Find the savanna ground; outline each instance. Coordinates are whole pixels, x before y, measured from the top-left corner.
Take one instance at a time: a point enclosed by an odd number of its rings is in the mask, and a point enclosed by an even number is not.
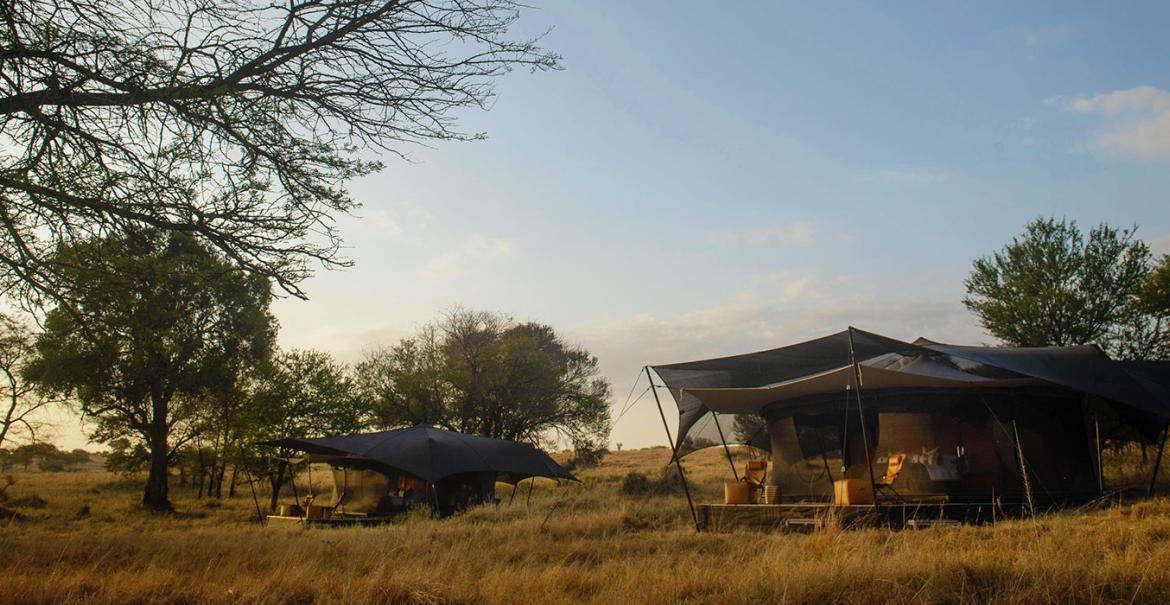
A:
[[[0,603],[572,603],[593,602],[824,603],[935,602],[958,603],[1103,603],[1170,602],[1170,500],[1114,495],[1106,506],[984,526],[902,531],[828,528],[805,534],[750,531],[696,534],[681,495],[627,496],[619,488],[630,470],[658,476],[669,456],[666,448],[611,452],[600,466],[581,472],[582,485],[538,482],[529,507],[523,486],[511,505],[478,509],[445,521],[414,514],[397,524],[373,528],[307,530],[259,526],[248,487],[232,500],[197,499],[188,489],[172,488],[177,513],[160,517],[137,507],[142,481],[95,469],[70,473],[14,472],[5,507],[22,518],[0,520]],[[721,451],[714,449],[694,453],[686,462],[699,501],[715,501],[728,468]],[[1138,485],[1147,471],[1135,450],[1109,458],[1111,485]]]

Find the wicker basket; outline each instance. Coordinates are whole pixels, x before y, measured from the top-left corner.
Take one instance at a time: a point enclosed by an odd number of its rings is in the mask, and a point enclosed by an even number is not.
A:
[[[763,492],[764,504],[780,504],[781,494],[780,487],[777,485],[765,485]]]

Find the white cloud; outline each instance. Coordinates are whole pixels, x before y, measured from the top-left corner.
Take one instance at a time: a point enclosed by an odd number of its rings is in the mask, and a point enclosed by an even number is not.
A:
[[[1170,93],[1148,85],[1090,96],[1070,97],[1053,97],[1045,101],[1067,111],[1083,114],[1099,114],[1107,118],[1106,129],[1095,137],[1094,142],[1098,147],[1144,157],[1170,157]]]
[[[464,275],[469,265],[482,262],[496,262],[513,257],[516,247],[515,240],[490,238],[478,233],[472,235],[462,242],[456,244],[440,255],[427,261],[419,271],[420,276],[425,280],[432,283],[447,281]]]
[[[812,239],[814,231],[813,223],[806,221],[801,221],[786,225],[779,225],[737,230],[727,230],[712,232],[708,237],[713,243],[729,245],[762,245],[776,243],[785,243],[806,242]]]
[[[905,166],[891,168],[871,170],[858,176],[858,180],[864,183],[884,185],[913,186],[931,185],[948,181],[952,178],[949,173],[921,169]]]

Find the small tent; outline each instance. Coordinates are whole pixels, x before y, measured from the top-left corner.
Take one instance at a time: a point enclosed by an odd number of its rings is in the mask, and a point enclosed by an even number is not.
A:
[[[367,515],[390,514],[416,504],[429,504],[445,515],[468,504],[493,501],[496,481],[512,483],[531,477],[576,480],[572,475],[543,452],[529,444],[465,434],[425,425],[379,432],[317,438],[286,438],[261,444],[274,445],[307,452],[309,462],[325,462],[332,467],[334,475],[334,509],[349,513]]]
[[[922,339],[909,343],[851,328],[842,332],[803,343],[755,353],[652,367],[675,397],[680,420],[676,449],[689,437],[712,435],[711,426],[731,439],[771,450],[773,462],[769,482],[780,487],[783,501],[831,500],[835,479],[881,477],[891,456],[903,454],[905,461],[895,487],[898,499],[986,502],[993,498],[1022,499],[1028,494],[1041,504],[1082,501],[1101,494],[1100,442],[1107,437],[1152,441],[1163,435],[1170,418],[1170,364],[1159,362],[1132,363],[1111,361],[1098,347],[999,348],[946,345]]]

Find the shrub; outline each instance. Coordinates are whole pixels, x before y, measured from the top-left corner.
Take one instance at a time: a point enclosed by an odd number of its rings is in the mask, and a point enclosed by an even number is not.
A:
[[[663,495],[680,493],[682,488],[681,482],[676,473],[670,467],[666,467],[659,477],[655,479],[651,479],[644,474],[636,471],[628,473],[625,477],[620,488],[620,493],[624,495]]]
[[[651,491],[653,486],[651,482],[645,474],[635,471],[627,474],[624,479],[621,486],[620,491],[623,495],[636,495],[647,494]]]

